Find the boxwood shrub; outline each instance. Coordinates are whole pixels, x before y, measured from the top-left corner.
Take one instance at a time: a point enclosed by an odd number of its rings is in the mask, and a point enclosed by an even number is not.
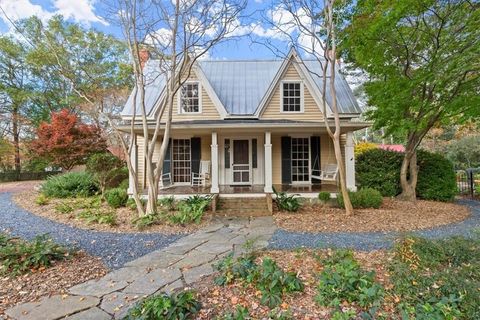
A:
[[[114,208],[118,208],[121,207],[126,206],[128,199],[128,195],[126,190],[124,189],[118,188],[114,188],[106,191],[104,196],[106,201],[107,201],[108,205]]]
[[[356,175],[357,182],[360,188],[372,188],[380,191],[383,196],[395,196],[401,193],[400,178],[400,170],[404,154],[392,151],[379,149],[373,149],[365,152],[359,155],[356,161]],[[428,152],[420,149],[417,153],[417,162],[419,169],[417,187],[416,191],[419,198],[427,200],[446,201],[452,201],[457,191],[455,173],[453,168],[453,164],[442,155]]]
[[[350,198],[353,208],[357,209],[362,208],[379,208],[383,201],[383,197],[379,191],[371,188],[365,188],[355,192],[349,192]],[[343,198],[340,192],[337,196],[337,202],[340,207],[344,208],[344,203]]]
[[[98,185],[91,174],[84,172],[72,172],[50,177],[42,184],[40,189],[41,193],[48,197],[60,198],[75,197],[87,197],[95,194],[99,191]]]

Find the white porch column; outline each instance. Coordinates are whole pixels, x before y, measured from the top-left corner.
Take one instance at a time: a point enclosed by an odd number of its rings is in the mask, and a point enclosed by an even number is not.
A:
[[[218,151],[218,144],[217,133],[212,131],[211,157],[211,167],[212,171],[211,174],[211,193],[219,193],[219,172]]]
[[[345,155],[346,178],[347,189],[352,190],[352,191],[356,191],[355,177],[355,160],[354,151],[353,132],[349,132],[346,134]]]
[[[271,132],[266,131],[268,132],[265,132],[265,146],[264,144],[265,150],[265,177],[265,181],[264,192],[267,193],[271,193],[273,192],[272,183],[272,151],[271,136]]]
[[[135,135],[131,138],[133,139],[132,150],[130,150],[130,158],[131,164],[134,169],[136,174],[138,175],[138,170],[137,147],[137,142],[136,135]],[[134,184],[134,177],[130,172],[129,175],[129,186],[127,190],[127,194],[131,195],[133,194]]]

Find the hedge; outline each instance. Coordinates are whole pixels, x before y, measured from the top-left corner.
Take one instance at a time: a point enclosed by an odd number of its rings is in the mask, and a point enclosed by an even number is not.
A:
[[[43,180],[49,177],[57,174],[61,172],[55,171],[45,171],[35,172],[21,171],[23,172],[17,171],[7,171],[5,172],[1,172],[0,175],[0,182],[24,181],[33,180]]]
[[[357,183],[360,188],[372,188],[381,192],[383,196],[395,196],[401,193],[400,178],[400,170],[404,154],[392,151],[379,149],[369,150],[358,156],[356,160],[356,175]],[[441,154],[435,154],[420,149],[417,153],[417,163],[419,167],[418,179],[416,191],[418,198],[427,200],[446,201],[452,201],[457,191],[456,180],[453,164]]]

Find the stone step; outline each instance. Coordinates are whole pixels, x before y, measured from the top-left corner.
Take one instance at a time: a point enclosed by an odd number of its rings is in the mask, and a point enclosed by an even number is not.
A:
[[[241,209],[221,209],[216,211],[215,215],[219,216],[236,217],[253,217],[268,216],[273,215],[266,209],[255,209],[243,208]]]

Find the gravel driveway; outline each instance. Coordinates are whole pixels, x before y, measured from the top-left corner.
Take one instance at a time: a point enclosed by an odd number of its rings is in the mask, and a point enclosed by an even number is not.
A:
[[[37,216],[16,206],[11,199],[11,193],[0,193],[0,232],[7,232],[14,236],[16,236],[26,239],[31,239],[38,235],[48,233],[56,242],[77,247],[84,250],[91,255],[101,257],[105,264],[109,267],[114,269],[123,266],[125,263],[158,249],[164,248],[171,243],[184,236],[182,235],[167,235],[155,233],[148,234],[134,233],[118,233],[102,232],[80,229]]]
[[[402,235],[401,233],[387,232],[331,233],[310,233],[294,232],[278,229],[270,240],[269,248],[274,249],[291,249],[303,247],[312,248],[323,248],[327,247],[344,248],[349,248],[367,251],[392,247],[395,239]],[[464,221],[434,228],[408,233],[431,239],[439,239],[457,235],[466,236],[472,236],[475,231],[480,231],[480,202],[471,200],[460,200],[460,204],[468,206],[472,209],[472,215]]]

